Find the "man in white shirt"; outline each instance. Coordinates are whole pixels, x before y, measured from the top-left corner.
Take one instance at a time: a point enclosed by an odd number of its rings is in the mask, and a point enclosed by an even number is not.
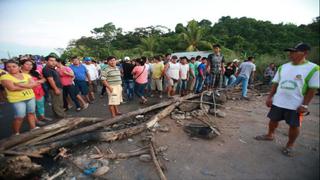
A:
[[[180,80],[180,63],[177,62],[177,56],[173,55],[171,61],[166,64],[164,69],[164,73],[167,81],[167,88],[168,98],[171,98],[175,93],[178,83]]]
[[[89,74],[90,80],[90,81],[87,80],[89,88],[89,102],[92,103],[95,99],[95,95],[93,94],[97,92],[97,81],[99,77],[99,75],[98,71],[96,67],[92,62],[92,59],[90,57],[86,57],[85,59],[84,57],[84,64],[83,64],[86,68]],[[88,82],[92,81],[91,82],[91,83]]]
[[[254,137],[258,140],[273,140],[275,130],[278,126],[278,122],[284,119],[289,126],[289,131],[288,135],[289,139],[286,145],[282,151],[284,155],[290,156],[294,156],[293,149],[294,143],[299,134],[302,120],[304,113],[308,113],[308,105],[319,87],[319,66],[306,60],[310,47],[304,43],[299,43],[293,48],[284,49],[289,52],[289,57],[291,62],[284,64],[278,68],[278,70],[272,82],[273,83],[270,94],[266,101],[266,105],[271,108],[267,116],[270,118],[269,125],[269,130],[267,134]]]
[[[185,57],[181,57],[180,62],[180,78],[181,76],[180,85],[180,94],[183,96],[187,94],[187,84],[189,77],[189,65],[187,61],[187,57],[183,56]]]

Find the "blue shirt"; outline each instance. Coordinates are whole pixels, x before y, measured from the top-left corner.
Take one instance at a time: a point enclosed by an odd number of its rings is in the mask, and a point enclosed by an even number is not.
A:
[[[198,75],[201,76],[200,73],[200,69],[204,74],[206,70],[206,65],[202,63],[198,66],[198,71],[199,71]]]
[[[71,65],[70,66],[70,67],[73,71],[75,76],[75,80],[84,81],[86,80],[86,76],[87,70],[85,66],[81,64],[79,66]]]

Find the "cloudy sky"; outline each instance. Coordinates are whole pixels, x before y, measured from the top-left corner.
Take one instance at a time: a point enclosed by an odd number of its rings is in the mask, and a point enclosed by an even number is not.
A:
[[[102,26],[109,22],[113,22],[117,27],[121,27],[124,31],[128,31],[138,27],[145,27],[151,25],[163,25],[173,29],[177,23],[181,23],[185,24],[192,19],[198,20],[207,19],[214,23],[222,16],[241,17],[251,17],[260,20],[266,20],[276,23],[293,23],[298,25],[311,23],[313,19],[319,15],[319,0],[221,0],[194,0],[192,1],[184,0],[95,0],[0,0],[0,58],[8,57],[8,52],[11,56],[28,53],[45,55],[57,48],[65,48],[70,40],[78,38],[82,36],[91,36],[90,32],[93,28]]]

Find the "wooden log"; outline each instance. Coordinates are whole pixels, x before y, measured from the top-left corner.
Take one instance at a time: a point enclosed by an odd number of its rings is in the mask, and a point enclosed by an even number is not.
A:
[[[96,130],[103,127],[108,126],[120,121],[136,115],[143,114],[150,111],[160,108],[170,105],[173,101],[174,100],[170,100],[168,101],[167,101],[150,106],[145,108],[139,109],[138,110],[123,114],[124,115],[113,117],[115,118],[108,119],[104,121],[99,122],[85,127],[74,130],[70,132],[59,135],[56,136],[43,141],[42,143],[47,143],[52,142],[63,139],[69,138],[73,136],[85,133]]]
[[[168,106],[174,102],[178,102],[180,103],[182,102],[180,101],[200,96],[198,95],[200,94],[190,94],[180,98],[176,97],[175,96],[173,100],[170,100],[153,105],[145,108],[139,109],[138,110],[123,114],[123,115],[112,118],[108,120],[102,121],[88,126],[74,130],[70,132],[59,135],[45,140],[41,143],[47,143],[57,141],[57,140],[69,138],[76,135],[85,133],[96,130],[103,127],[111,125],[115,123],[136,115],[143,114],[150,111]],[[152,121],[155,122],[158,117],[153,117],[156,118]],[[167,113],[164,113],[164,115],[160,115],[158,116],[163,116]],[[148,125],[149,127],[152,123]]]
[[[40,154],[37,154],[25,152],[20,152],[8,150],[7,150],[3,152],[3,154],[10,155],[11,155],[26,156],[36,158],[41,158],[44,157]]]
[[[56,173],[49,177],[45,178],[45,180],[53,180],[63,174],[66,170],[66,168],[62,168],[64,169],[61,169]]]
[[[29,141],[29,140],[40,136],[44,134],[56,131],[63,127],[74,126],[81,123],[82,122],[87,121],[87,118],[68,118],[58,121],[57,123],[51,124],[47,126],[41,127],[41,128],[26,132],[19,135],[14,135],[8,138],[4,139],[0,141],[0,153],[4,150],[8,149],[14,146],[23,142]]]
[[[133,151],[125,153],[120,153],[104,154],[98,154],[102,156],[100,157],[100,156],[91,155],[90,157],[93,158],[98,157],[96,158],[102,158],[102,157],[108,159],[114,160],[115,159],[126,159],[132,157],[139,156],[143,154],[147,154],[150,153],[150,149],[148,148],[142,148],[144,149],[140,149]],[[156,149],[157,154],[158,153],[162,152],[166,150],[166,148],[162,148],[160,147]]]
[[[41,154],[46,153],[51,150],[56,149],[60,147],[68,146],[72,144],[76,144],[80,143],[84,141],[112,141],[124,139],[130,137],[134,135],[142,132],[147,129],[152,127],[159,121],[171,113],[171,111],[183,101],[178,101],[177,101],[164,109],[155,115],[147,122],[136,126],[116,131],[106,132],[93,132],[75,136],[71,137],[67,135],[69,133],[63,134],[65,138],[61,140],[59,138],[57,141],[53,142],[50,141],[42,144],[40,144],[30,147],[27,146],[19,150],[30,152],[37,154]],[[182,100],[184,99],[191,98],[199,96],[199,94],[193,94],[182,97]],[[84,130],[80,132],[89,132]],[[164,103],[160,103],[162,107]],[[79,131],[78,130],[73,131]],[[168,101],[171,102],[173,101]]]
[[[162,170],[159,162],[157,158],[154,145],[152,140],[151,140],[149,145],[150,149],[150,153],[154,164],[161,180],[167,180],[167,179]]]

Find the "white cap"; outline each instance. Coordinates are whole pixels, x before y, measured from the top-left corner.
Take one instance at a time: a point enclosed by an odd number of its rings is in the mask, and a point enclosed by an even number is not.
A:
[[[231,62],[241,62],[237,59],[235,59]]]
[[[130,59],[130,57],[126,56],[125,58],[124,56],[124,61],[129,61]]]

